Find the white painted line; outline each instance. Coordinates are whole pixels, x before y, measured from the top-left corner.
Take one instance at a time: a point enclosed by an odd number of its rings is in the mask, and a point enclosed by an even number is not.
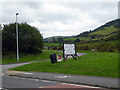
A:
[[[72,76],[55,76],[55,78],[70,78]]]
[[[40,81],[47,82],[55,82],[53,81],[42,80]]]
[[[37,79],[35,79],[35,81],[40,81]]]
[[[2,77],[4,74],[5,73],[1,73]]]
[[[34,74],[32,73],[24,72],[23,74]]]
[[[37,87],[40,88],[45,88],[43,87]]]

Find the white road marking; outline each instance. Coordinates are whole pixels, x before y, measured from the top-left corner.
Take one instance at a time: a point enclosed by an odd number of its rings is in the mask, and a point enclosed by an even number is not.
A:
[[[42,80],[40,81],[47,82],[55,82],[53,81]]]
[[[23,74],[34,74],[32,73],[24,72]]]
[[[3,74],[5,73],[1,73],[1,76],[5,75]]]
[[[35,79],[35,81],[40,81],[37,79]]]
[[[70,78],[72,76],[55,76],[55,78]]]

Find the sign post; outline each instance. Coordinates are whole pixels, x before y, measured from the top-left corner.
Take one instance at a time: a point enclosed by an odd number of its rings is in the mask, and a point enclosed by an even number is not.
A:
[[[76,56],[78,56],[76,52],[75,44],[64,44],[63,42],[63,56],[64,60],[66,60],[68,56],[72,56],[75,60],[77,60]]]

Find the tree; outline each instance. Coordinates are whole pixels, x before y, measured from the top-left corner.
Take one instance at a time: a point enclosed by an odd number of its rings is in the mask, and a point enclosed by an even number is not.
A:
[[[28,52],[30,53],[34,53],[42,50],[43,46],[43,38],[38,30],[39,29],[35,29],[37,28],[31,26],[26,23],[20,23],[22,24],[18,24],[18,28],[19,32],[18,30],[19,38],[19,51],[21,52],[28,53]],[[6,51],[11,51],[16,52],[16,32],[15,23],[12,23],[8,25],[4,25],[4,27],[2,31],[2,39],[3,43],[2,44],[3,48],[3,52]]]
[[[73,42],[80,42],[80,39],[78,38]]]
[[[53,38],[53,43],[56,43],[54,36]]]
[[[63,38],[58,38],[58,42],[60,43],[60,47],[62,42],[63,44]]]

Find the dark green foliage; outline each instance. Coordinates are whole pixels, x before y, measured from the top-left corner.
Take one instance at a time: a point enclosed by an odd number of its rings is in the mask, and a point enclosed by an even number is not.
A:
[[[106,52],[114,52],[118,51],[118,40],[114,40],[116,41],[101,41],[97,42],[99,41],[93,42],[89,43],[91,42],[85,43],[76,43],[76,44],[77,48],[76,46],[77,50],[86,50],[97,49],[97,51]]]
[[[81,33],[78,35],[74,37],[88,37],[90,35],[88,34],[92,32],[90,31],[91,32],[88,31]]]
[[[91,37],[92,39],[97,38],[103,37],[103,35],[92,34]]]
[[[61,45],[64,41],[63,38],[58,38],[58,43],[60,43],[60,47]]]
[[[74,41],[76,42],[80,42],[80,39],[78,38]]]
[[[94,32],[100,30],[104,30],[104,27],[109,27],[113,25],[113,26],[117,28],[118,27],[120,26],[118,25],[120,21],[120,19],[116,19],[116,20],[111,21],[95,29],[94,28]]]
[[[53,38],[53,43],[56,43],[54,36]]]
[[[40,33],[36,28],[31,26],[26,23],[20,23],[22,24],[18,24],[18,28],[19,32],[18,30],[19,38],[19,50],[20,52],[29,53],[35,53],[39,51],[41,51],[41,50],[43,47],[43,38]],[[13,51],[11,52],[16,52],[16,30],[15,23],[12,23],[8,25],[4,25],[4,27],[2,33],[2,38],[3,44],[2,42],[3,49],[3,53],[6,52]]]
[[[58,42],[60,43],[63,43],[63,38],[58,38]]]

